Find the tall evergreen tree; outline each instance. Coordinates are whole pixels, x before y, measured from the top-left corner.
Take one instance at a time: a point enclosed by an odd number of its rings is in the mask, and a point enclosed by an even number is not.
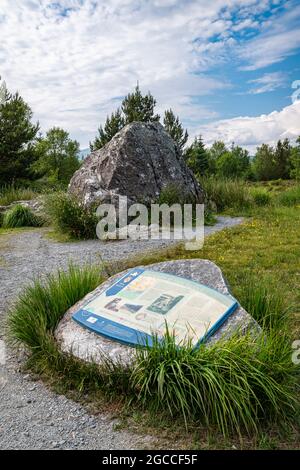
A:
[[[163,123],[166,130],[173,139],[177,144],[181,151],[182,151],[188,139],[188,133],[186,129],[185,131],[180,121],[178,115],[177,118],[171,109],[165,111]]]
[[[34,142],[39,129],[39,124],[34,124],[31,122],[33,114],[30,108],[18,93],[13,95],[9,94],[5,86],[2,86],[0,109],[0,165],[1,169],[0,178],[0,184],[12,183],[19,178],[28,178],[31,176],[30,167],[36,157],[34,150]]]
[[[1,84],[1,75],[0,78],[0,105],[2,105],[6,103],[11,97],[11,96],[7,89],[6,83],[4,80]]]
[[[112,113],[110,117],[108,115],[104,127],[100,126],[98,130],[98,135],[95,139],[94,142],[90,143],[90,147],[91,151],[97,150],[101,148],[113,138],[115,134],[121,130],[125,126],[125,121],[120,109],[117,109],[117,111]]]
[[[160,120],[160,116],[154,113],[154,109],[156,105],[156,101],[149,91],[147,95],[143,96],[140,90],[139,85],[137,85],[133,93],[129,93],[124,99],[122,103],[122,111],[125,117],[125,124],[127,124],[135,121],[144,122],[155,122]]]
[[[209,155],[207,151],[203,142],[201,134],[200,136],[195,138],[193,143],[191,145],[186,151],[184,156],[188,166],[190,167],[195,174],[200,175],[205,175],[209,168]]]

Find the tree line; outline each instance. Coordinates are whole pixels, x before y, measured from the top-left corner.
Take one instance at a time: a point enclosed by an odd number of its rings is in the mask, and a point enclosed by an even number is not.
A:
[[[27,183],[39,181],[46,184],[61,185],[66,185],[80,165],[79,155],[80,147],[77,141],[71,139],[68,132],[58,127],[54,127],[48,130],[44,136],[41,132],[39,123],[33,123],[33,114],[31,109],[18,92],[13,94],[8,91],[4,81],[0,86],[0,186],[13,183]],[[229,148],[221,141],[214,142],[210,149],[206,147],[201,136],[196,137],[191,144],[187,146],[188,132],[171,109],[164,111],[163,124],[166,130],[176,143],[188,165],[197,176],[216,175],[222,177],[253,179],[261,180],[294,178],[300,181],[300,137],[296,140],[296,145],[292,146],[288,139],[278,142],[275,147],[264,144],[257,148],[255,156],[251,158],[248,151],[233,143]],[[156,100],[149,92],[144,96],[137,85],[133,92],[128,94],[123,100],[120,107],[107,117],[104,125],[100,125],[97,135],[90,145],[92,151],[102,148],[127,124],[135,121],[146,122],[160,122],[160,116],[155,113]]]

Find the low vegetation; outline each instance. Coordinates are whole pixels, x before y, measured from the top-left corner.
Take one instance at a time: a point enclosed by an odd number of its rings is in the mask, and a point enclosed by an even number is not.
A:
[[[17,201],[28,200],[32,200],[35,196],[36,198],[36,192],[29,188],[15,187],[17,186],[11,185],[6,185],[8,186],[3,186],[0,190],[0,205],[7,206]]]
[[[223,179],[217,179],[213,177],[207,177],[199,179],[206,193],[209,206],[214,208],[217,213],[231,211],[232,215],[244,215],[249,216],[254,215],[259,212],[260,208],[268,207],[297,206],[300,202],[300,184],[293,181],[286,181],[278,180],[270,182],[260,183],[250,183],[240,179],[231,179],[227,178]]]
[[[46,197],[45,202],[45,210],[49,217],[51,222],[58,231],[67,235],[72,239],[91,239],[96,238],[96,226],[98,220],[95,213],[95,210],[91,209],[90,210],[86,209],[80,204],[76,198],[63,192],[57,192]]]
[[[5,213],[3,217],[2,224],[2,228],[7,229],[25,227],[38,227],[43,224],[43,220],[32,212],[31,209],[20,204],[17,204]]]

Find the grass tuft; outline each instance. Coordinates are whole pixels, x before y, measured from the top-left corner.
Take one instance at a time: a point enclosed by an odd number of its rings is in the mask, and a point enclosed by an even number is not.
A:
[[[57,274],[47,276],[44,281],[36,280],[24,290],[9,315],[8,322],[9,336],[16,342],[23,344],[33,352],[35,352],[39,349],[43,349],[43,345],[48,333],[52,334],[56,328],[57,324],[65,312],[78,301],[91,291],[100,283],[103,278],[101,269],[88,266],[80,268],[70,264],[68,272],[58,271]]]
[[[251,197],[248,185],[244,180],[232,179],[223,179],[212,177],[201,178],[201,183],[203,186],[207,196],[208,201],[215,204],[217,212],[221,212],[229,208],[248,209],[251,205]]]
[[[259,188],[253,188],[255,189],[251,189],[250,193],[255,205],[259,207],[261,207],[266,206],[270,204],[272,200],[272,198],[271,194],[267,190]]]
[[[155,412],[167,410],[172,417],[183,416],[187,426],[189,421],[197,421],[209,427],[214,427],[225,436],[234,433],[240,434],[245,431],[250,434],[258,432],[262,424],[280,421],[292,421],[297,408],[297,400],[295,396],[296,377],[295,368],[291,361],[290,345],[273,334],[256,340],[252,336],[236,337],[207,346],[203,345],[197,350],[188,345],[182,348],[176,347],[173,335],[168,332],[163,342],[155,341],[154,347],[138,350],[138,359],[132,375],[133,383],[137,391],[137,399]]]
[[[30,208],[22,206],[21,204],[17,204],[5,213],[3,217],[2,223],[2,227],[6,229],[10,228],[29,227],[37,227],[41,226],[43,222],[41,218],[37,216],[32,212]]]
[[[299,205],[300,203],[300,185],[293,187],[290,189],[285,191],[278,195],[277,202],[278,200],[279,205],[286,206],[292,206]]]

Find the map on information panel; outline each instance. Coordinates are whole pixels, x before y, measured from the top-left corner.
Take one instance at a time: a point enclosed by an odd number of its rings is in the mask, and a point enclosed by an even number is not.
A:
[[[111,339],[134,346],[147,344],[151,346],[154,335],[161,339],[164,335],[167,327],[175,336],[176,344],[180,346],[188,339],[196,346],[213,334],[236,308],[238,303],[231,296],[222,294],[197,282],[181,277],[170,274],[137,268],[132,270],[102,293],[96,296],[71,317],[82,326]]]

